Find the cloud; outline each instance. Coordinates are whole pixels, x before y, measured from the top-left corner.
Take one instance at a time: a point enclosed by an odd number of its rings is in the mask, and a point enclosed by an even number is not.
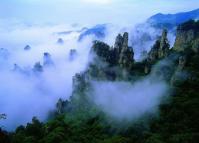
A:
[[[173,60],[163,60],[157,63],[152,69],[151,74],[135,81],[92,81],[91,83],[93,91],[89,92],[88,94],[91,100],[95,105],[107,115],[113,119],[117,121],[131,121],[129,122],[135,121],[140,118],[146,115],[157,115],[159,109],[159,105],[168,99],[171,90],[170,86],[168,82],[169,76],[173,71],[174,66],[173,65]],[[164,67],[168,71],[163,71]]]
[[[77,42],[79,32],[73,32],[69,35],[62,35],[61,37],[55,33],[65,30],[73,30],[74,28],[70,26],[57,25],[55,26],[24,26],[23,24],[17,25],[13,24],[8,28],[1,27],[0,42],[1,40],[0,49],[0,79],[1,83],[0,90],[0,113],[4,113],[7,114],[7,120],[0,120],[0,125],[3,125],[6,130],[11,130],[22,124],[25,124],[31,120],[33,116],[37,116],[40,120],[44,121],[47,119],[49,111],[55,110],[55,105],[59,98],[67,99],[71,96],[72,90],[72,79],[75,74],[81,72],[86,68],[88,60],[88,55],[92,42],[92,37],[88,37],[81,42]],[[36,62],[40,62],[43,66],[43,56],[44,52],[50,53],[54,64],[54,67],[42,67],[44,68],[42,73],[36,73],[32,70]],[[71,62],[70,58],[70,49],[76,49],[78,55]],[[61,45],[56,43],[58,38],[62,38],[65,43]],[[24,48],[28,43],[31,48],[29,51],[25,51]],[[16,70],[12,71],[15,63],[19,66]],[[1,50],[2,48],[6,50]]]
[[[83,26],[78,26],[74,27],[69,25],[28,25],[16,22],[15,24],[4,21],[0,28],[0,79],[1,83],[0,90],[0,113],[4,113],[8,115],[6,120],[0,120],[0,125],[3,125],[6,130],[11,130],[22,124],[25,124],[31,120],[33,116],[37,116],[41,121],[45,121],[47,119],[49,111],[54,110],[57,102],[59,98],[67,99],[71,96],[72,90],[72,79],[75,74],[85,70],[86,67],[89,60],[89,54],[92,43],[92,41],[97,38],[92,35],[86,37],[82,42],[78,42],[79,31]],[[39,74],[33,72],[33,67],[36,62],[43,64],[43,56],[44,52],[50,53],[54,66],[50,68],[44,68],[43,72]],[[116,34],[121,31],[114,26],[110,26],[107,31],[105,40],[113,45]],[[70,57],[70,50],[74,48],[77,52],[77,55],[72,61]],[[74,31],[69,34],[64,35],[56,34],[62,31]],[[56,44],[59,38],[63,38],[64,44]],[[17,71],[12,71],[15,63],[19,66]],[[25,51],[24,47],[29,44],[31,48],[29,51]],[[1,50],[2,47],[6,50]]]
[[[161,100],[167,95],[165,94],[168,90],[168,85],[164,82],[155,82],[151,80],[146,78],[146,79],[134,83],[122,82],[94,82],[93,85],[94,89],[94,93],[92,94],[94,102],[99,108],[111,117],[118,120],[124,120],[133,121],[141,117],[146,114],[156,113],[158,111],[158,107],[161,102]]]

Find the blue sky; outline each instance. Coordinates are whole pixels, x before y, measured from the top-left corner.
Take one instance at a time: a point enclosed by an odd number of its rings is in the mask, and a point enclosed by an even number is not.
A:
[[[0,19],[17,20],[29,23],[81,23],[87,24],[94,23],[92,24],[103,23],[131,23],[143,20],[154,14],[161,12],[162,13],[174,13],[183,11],[187,11],[199,8],[199,0],[5,0],[0,2]]]

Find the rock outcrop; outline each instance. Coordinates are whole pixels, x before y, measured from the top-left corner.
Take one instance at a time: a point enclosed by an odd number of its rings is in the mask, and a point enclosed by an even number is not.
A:
[[[43,67],[40,62],[36,62],[33,68],[33,71],[36,73],[43,72]]]
[[[60,37],[57,41],[57,44],[61,44],[60,45],[64,44],[64,40],[61,38]]]
[[[167,37],[167,31],[165,28],[162,33],[161,37],[159,37],[157,41],[155,43],[151,49],[151,51],[149,52],[147,60],[152,63],[160,59],[168,56],[169,55],[169,51],[170,47]]]
[[[162,35],[160,41],[160,47],[158,53],[158,57],[161,58],[167,57],[169,53],[170,46],[167,36],[167,31],[165,28],[162,33]]]
[[[122,50],[121,51],[119,54],[119,62],[118,60],[120,67],[128,68],[131,68],[133,63],[134,63],[134,53],[132,47],[129,47],[128,44],[128,34],[129,33],[125,32],[122,39],[122,46],[118,48]]]
[[[198,53],[199,51],[199,21],[189,20],[191,21],[189,21],[178,26],[177,31],[176,39],[175,42],[174,47],[173,49],[178,52],[182,52],[186,50],[187,49],[192,49],[193,51]]]
[[[50,54],[46,52],[43,54],[43,66],[50,67],[48,66],[53,66],[54,64],[53,60],[52,59]]]
[[[177,52],[179,56],[176,62],[177,64],[175,73],[172,78],[171,80],[171,84],[174,86],[177,86],[185,82],[194,82],[194,81],[198,75],[197,76],[197,72],[194,73],[192,70],[194,69],[198,69],[199,51],[199,21],[190,20],[190,21],[184,23],[178,26],[177,31],[176,39],[173,50],[176,54]]]
[[[69,60],[72,61],[77,57],[77,51],[75,49],[71,49],[69,55]]]
[[[31,50],[31,46],[30,45],[26,45],[24,48],[25,51],[27,51]]]
[[[114,46],[115,47],[111,47],[105,43],[99,41],[95,41],[93,46],[92,49],[97,56],[102,60],[110,64],[110,66],[115,66],[119,65],[120,67],[130,69],[132,65],[134,62],[134,55],[133,48],[128,46],[128,34],[126,31],[123,35],[123,37],[120,33],[116,38],[116,40]]]
[[[84,73],[76,74],[73,78],[73,86],[72,97],[71,95],[70,100],[72,104],[73,105],[69,104],[67,106],[67,110],[73,110],[78,109],[76,108],[82,109],[86,107],[87,107],[88,103],[89,102],[87,98],[88,98],[87,95],[89,88],[88,89],[89,85],[89,82],[88,77],[86,72],[82,72]]]
[[[65,101],[60,98],[57,103],[56,105],[57,113],[60,114],[64,113],[65,109],[66,105],[67,107],[68,101],[67,100]]]

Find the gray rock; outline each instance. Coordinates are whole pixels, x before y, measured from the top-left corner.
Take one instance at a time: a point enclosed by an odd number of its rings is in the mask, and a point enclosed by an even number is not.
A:
[[[159,58],[163,58],[168,56],[170,47],[169,42],[167,38],[167,31],[165,28],[162,33],[162,35],[160,41],[160,47],[158,51],[158,56]]]
[[[27,51],[31,50],[31,46],[30,45],[26,45],[24,48],[25,51]]]
[[[50,54],[46,52],[45,52],[43,56],[43,65],[46,66],[53,66],[54,64],[53,60],[52,59]]]
[[[35,64],[33,68],[33,71],[37,73],[38,72],[43,72],[43,67],[40,62],[39,62],[35,63]]]
[[[71,60],[71,61],[75,59],[77,56],[77,51],[75,49],[71,49],[69,55],[69,60]]]
[[[178,26],[177,31],[176,38],[175,42],[174,47],[173,49],[178,52],[182,52],[186,50],[187,49],[193,50],[194,52],[198,53],[199,51],[199,27],[198,29],[199,25],[199,21],[189,20],[191,21],[189,21]]]
[[[61,44],[60,45],[64,44],[64,40],[61,38],[60,37],[57,41],[57,44]]]
[[[134,55],[133,48],[128,46],[128,34],[126,31],[123,35],[122,42],[121,52],[119,54],[119,60],[118,62],[121,67],[130,68],[131,68],[132,65],[134,61]]]
[[[167,36],[167,31],[165,28],[162,33],[161,37],[158,38],[158,39],[153,46],[150,51],[148,55],[147,61],[148,59],[148,61],[153,63],[154,62],[162,58],[164,58],[168,56],[169,55],[169,51],[170,47]]]

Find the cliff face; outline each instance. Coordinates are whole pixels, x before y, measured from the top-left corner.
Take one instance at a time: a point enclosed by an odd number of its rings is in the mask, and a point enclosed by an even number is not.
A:
[[[120,67],[124,67],[131,68],[132,65],[134,61],[134,53],[132,47],[129,47],[128,44],[128,33],[124,33],[122,41],[121,51],[119,53],[119,59],[118,64],[119,62]]]
[[[48,67],[54,65],[54,63],[52,59],[50,54],[46,52],[43,54],[43,66],[47,66]]]
[[[147,61],[148,60],[150,62],[154,62],[159,59],[167,57],[169,55],[169,51],[170,47],[167,37],[167,30],[165,30],[167,29],[163,30],[161,37],[159,37],[157,41],[156,41],[148,55]]]
[[[179,25],[179,27],[177,29],[176,42],[175,40],[174,48],[173,48],[175,51],[182,52],[186,50],[187,49],[191,49],[196,52],[198,52],[199,50],[199,21],[198,21],[191,20],[183,24]]]
[[[184,23],[178,26],[177,31],[176,40],[172,51],[173,51],[178,54],[178,57],[176,71],[171,80],[172,85],[177,86],[183,82],[185,81],[190,83],[194,83],[198,76],[199,76],[197,70],[195,69],[198,69],[199,51],[199,21],[190,20],[190,21]]]
[[[128,34],[126,31],[123,35],[123,36],[120,34],[117,36],[115,42],[114,47],[110,47],[110,46],[104,43],[99,41],[95,41],[93,46],[92,49],[97,56],[102,60],[106,62],[111,66],[115,66],[119,65],[120,67],[130,69],[132,65],[134,62],[134,55],[133,48],[128,46]]]

